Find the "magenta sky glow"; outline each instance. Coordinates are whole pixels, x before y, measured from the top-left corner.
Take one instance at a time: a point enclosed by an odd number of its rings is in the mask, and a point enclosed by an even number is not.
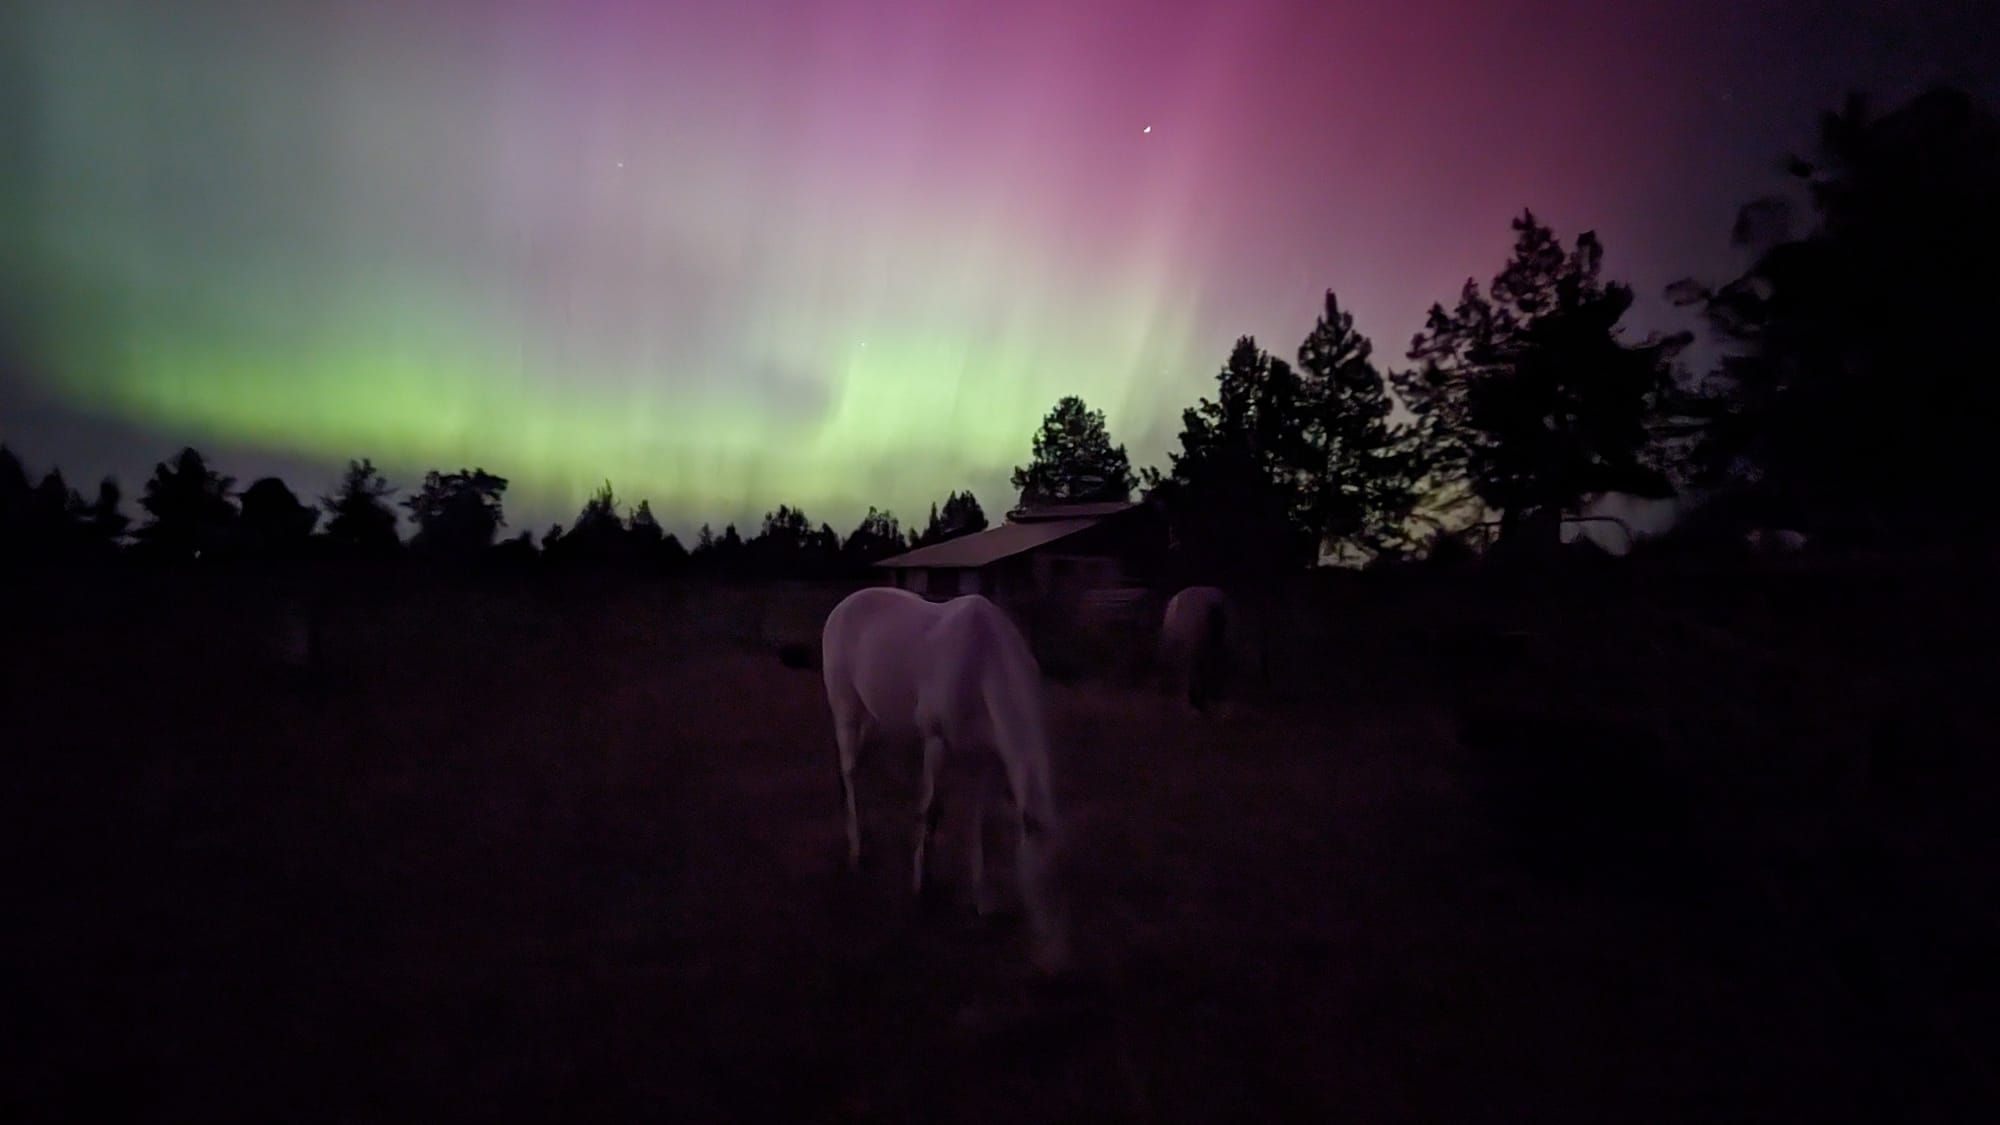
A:
[[[1142,463],[1157,463],[1237,334],[1290,353],[1331,286],[1394,364],[1429,304],[1498,269],[1524,205],[1569,237],[1594,227],[1608,244],[1607,269],[1642,292],[1635,330],[1674,324],[1655,296],[1673,278],[1732,267],[1726,235],[1736,204],[1777,184],[1776,162],[1851,85],[1899,99],[1931,79],[1959,80],[1990,96],[1974,30],[2000,21],[1972,6],[1561,3],[882,2],[268,3],[25,0],[0,31],[1,87],[24,154],[0,173],[0,435],[37,467],[57,461],[77,480],[115,471],[134,489],[152,463],[191,441],[241,480],[279,471],[303,492],[323,489],[347,456],[372,456],[406,484],[428,467],[480,463],[511,478],[510,523],[538,527],[569,516],[602,476],[682,530],[792,502],[845,529],[873,502],[913,515],[950,489],[970,486],[997,509],[1038,416],[1060,393],[1083,393]]]

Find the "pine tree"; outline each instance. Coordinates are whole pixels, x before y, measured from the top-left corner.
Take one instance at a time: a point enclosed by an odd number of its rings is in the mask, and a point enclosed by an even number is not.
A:
[[[1350,544],[1376,554],[1403,548],[1409,542],[1411,514],[1417,503],[1418,451],[1409,429],[1389,424],[1393,404],[1383,379],[1371,361],[1372,343],[1354,329],[1352,315],[1341,309],[1331,289],[1325,295],[1324,311],[1297,352],[1307,424],[1301,443],[1304,455],[1298,467],[1303,490],[1304,524],[1324,548]]]
[[[1989,430],[2000,409],[2000,382],[1987,375],[1991,312],[2000,302],[2000,283],[1992,264],[2000,249],[2000,120],[1961,90],[1936,87],[1879,118],[1857,94],[1839,111],[1822,114],[1816,154],[1789,160],[1789,173],[1810,199],[1803,230],[1795,232],[1792,206],[1780,199],[1756,199],[1741,210],[1731,241],[1753,258],[1743,275],[1715,290],[1687,280],[1668,288],[1677,303],[1701,305],[1712,336],[1727,350],[1717,369],[1678,403],[1697,431],[1689,465],[1699,483],[1740,493],[1769,519],[1803,530],[1881,530],[1903,540],[1992,535],[1987,492]]]
[[[116,550],[121,544],[131,520],[121,510],[122,493],[114,477],[107,476],[101,480],[96,500],[86,506],[79,504],[75,514],[85,538],[93,550],[100,553]]]
[[[1513,256],[1484,293],[1469,279],[1453,312],[1435,304],[1407,354],[1420,366],[1395,376],[1397,389],[1412,410],[1427,419],[1441,459],[1461,465],[1480,501],[1502,512],[1503,534],[1511,533],[1530,512],[1558,513],[1571,509],[1589,492],[1609,488],[1658,487],[1651,426],[1670,386],[1670,364],[1687,337],[1652,337],[1635,344],[1622,341],[1618,324],[1633,301],[1628,286],[1600,281],[1602,247],[1593,232],[1584,232],[1570,251],[1529,211],[1512,223],[1517,236]]]
[[[364,554],[392,553],[401,546],[396,515],[387,500],[395,491],[368,458],[351,462],[333,496],[321,497],[321,504],[329,517],[324,529],[324,536],[339,549]]]
[[[587,500],[569,529],[545,549],[552,563],[610,566],[628,561],[629,534],[625,518],[620,513],[620,506],[610,481],[605,481]]]
[[[1217,394],[1184,411],[1179,451],[1169,453],[1169,471],[1148,470],[1149,495],[1164,501],[1190,581],[1231,581],[1310,562],[1314,534],[1306,522],[1309,507],[1304,468],[1308,460],[1305,388],[1289,364],[1261,350],[1252,336],[1239,337],[1217,377]]]
[[[942,509],[940,531],[943,538],[948,539],[985,530],[989,525],[987,517],[973,493],[968,491],[950,493]]]
[[[640,551],[650,554],[656,551],[664,541],[665,533],[652,512],[648,500],[642,499],[631,514],[627,527],[631,540]]]
[[[623,534],[624,520],[619,511],[620,507],[612,485],[607,479],[588,499],[570,530],[569,535],[598,536],[612,537]]]
[[[709,554],[714,566],[724,574],[734,574],[744,565],[746,546],[735,525],[732,521],[727,524],[721,536],[716,538]]]
[[[1057,402],[1032,440],[1032,462],[1015,468],[1011,483],[1021,491],[1021,505],[1129,500],[1138,478],[1133,474],[1125,447],[1111,445],[1103,413],[1089,408],[1080,397],[1066,396]]]
[[[765,514],[758,534],[747,545],[747,559],[762,574],[791,576],[801,574],[805,565],[805,552],[814,527],[803,510],[781,504],[776,510]]]
[[[843,548],[843,554],[852,568],[863,568],[872,563],[899,553],[904,549],[906,542],[897,519],[891,512],[878,510],[871,506],[863,520],[847,538]]]
[[[828,524],[822,523],[818,529],[807,537],[804,553],[806,570],[813,575],[824,575],[833,571],[842,559],[843,543],[838,533]]]
[[[691,561],[691,553],[673,533],[667,533],[664,537],[657,553],[662,569],[669,571],[680,571]]]
[[[962,493],[955,491],[949,494],[942,507],[935,503],[931,505],[929,517],[921,533],[912,528],[909,537],[911,546],[929,545],[984,530],[988,527],[987,517],[972,492],[968,491]]]
[[[17,455],[4,444],[0,444],[0,545],[10,555],[22,549],[33,501],[33,490],[25,467]]]
[[[176,560],[190,560],[213,554],[224,547],[234,529],[237,510],[232,498],[233,480],[211,470],[197,450],[185,448],[171,465],[161,462],[147,483],[139,505],[152,518],[135,533],[149,553]]]
[[[302,504],[289,487],[276,477],[266,477],[252,483],[241,496],[239,524],[245,548],[253,554],[267,558],[295,558],[303,554],[320,517],[319,509]]]
[[[418,493],[403,502],[418,527],[410,546],[437,556],[470,560],[493,545],[497,531],[506,525],[501,500],[509,481],[478,467],[446,474],[431,469]]]
[[[74,558],[81,545],[81,527],[75,513],[83,506],[82,498],[68,484],[59,469],[52,467],[31,493],[26,537],[28,550],[46,560]]]

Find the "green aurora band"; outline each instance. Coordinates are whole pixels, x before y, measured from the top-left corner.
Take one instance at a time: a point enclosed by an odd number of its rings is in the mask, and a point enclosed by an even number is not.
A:
[[[325,490],[348,458],[371,457],[405,488],[427,469],[481,466],[507,477],[511,526],[566,522],[601,480],[682,532],[792,503],[845,532],[873,504],[912,518],[950,490],[970,487],[997,513],[1041,415],[1064,393],[1098,406],[1137,464],[1158,464],[1239,334],[1290,353],[1331,286],[1390,363],[1430,306],[1505,260],[1509,219],[1530,205],[1564,235],[1601,230],[1610,271],[1649,296],[1677,276],[1723,274],[1733,211],[1831,91],[1777,89],[1770,58],[1721,60],[1717,36],[1771,44],[1740,4],[1516,7],[1430,0],[1313,5],[1267,0],[1026,0],[1002,5],[903,0],[14,0],[0,14],[0,334],[0,438],[76,480],[139,475],[186,443],[241,480],[280,470],[301,494]]]
[[[397,39],[422,29],[388,18],[317,28],[268,16],[250,25],[169,21],[130,5],[113,21],[52,3],[31,27],[41,126],[7,251],[35,268],[8,278],[8,298],[47,390],[72,407],[207,447],[268,450],[331,464],[366,454],[403,472],[479,463],[511,477],[510,509],[562,513],[603,478],[685,524],[697,518],[742,517],[783,501],[849,526],[870,503],[914,513],[952,487],[998,488],[1043,412],[1062,393],[1081,393],[1121,423],[1140,375],[1182,369],[1195,347],[1193,298],[1175,296],[1172,239],[1130,238],[1108,261],[1068,262],[1009,182],[976,180],[1024,154],[1027,130],[955,164],[910,142],[839,156],[851,120],[812,127],[788,152],[749,152],[720,121],[664,132],[616,109],[621,100],[551,73],[506,73],[433,35],[434,58]],[[1167,230],[1184,204],[1135,196],[1134,229]],[[555,109],[567,96],[597,107],[598,131],[567,132]],[[901,155],[900,168],[938,167],[928,179],[869,159]]]

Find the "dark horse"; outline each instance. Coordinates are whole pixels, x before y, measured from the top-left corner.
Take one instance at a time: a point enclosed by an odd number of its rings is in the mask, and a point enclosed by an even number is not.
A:
[[[1181,590],[1167,604],[1162,632],[1162,654],[1170,690],[1182,695],[1191,710],[1204,715],[1214,703],[1225,697],[1236,672],[1232,649],[1231,624],[1235,614],[1226,593],[1214,586],[1194,586]]]

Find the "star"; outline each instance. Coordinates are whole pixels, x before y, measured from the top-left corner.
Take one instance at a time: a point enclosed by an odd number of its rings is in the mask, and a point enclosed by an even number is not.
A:
[[[1151,134],[1152,128],[1149,124],[1142,129],[1142,133]]]

